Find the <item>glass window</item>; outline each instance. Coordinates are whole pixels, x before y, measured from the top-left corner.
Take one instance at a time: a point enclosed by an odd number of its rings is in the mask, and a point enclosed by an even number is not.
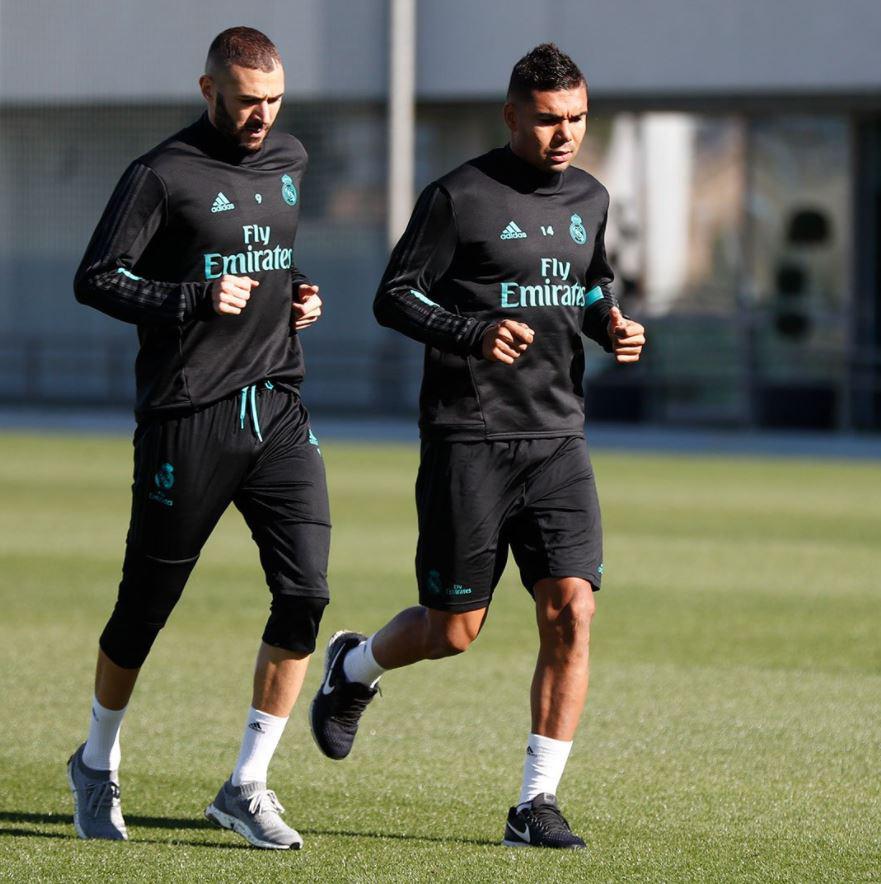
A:
[[[843,378],[845,310],[849,288],[847,250],[850,210],[849,190],[851,177],[848,123],[843,117],[795,116],[759,118],[750,122],[750,189],[748,207],[749,253],[749,282],[757,310],[756,324],[758,371],[764,381],[833,385]]]
[[[616,291],[625,309],[647,321],[652,341],[639,372],[616,373],[610,360],[594,360],[593,370],[605,374],[604,383],[633,384],[635,374],[651,393],[641,398],[642,415],[658,420],[704,420],[732,422],[744,421],[749,402],[742,379],[744,341],[742,331],[735,319],[742,280],[742,213],[745,173],[744,125],[737,117],[678,113],[622,114],[591,120],[586,148],[580,162],[606,185],[612,195],[605,243],[616,275]]]

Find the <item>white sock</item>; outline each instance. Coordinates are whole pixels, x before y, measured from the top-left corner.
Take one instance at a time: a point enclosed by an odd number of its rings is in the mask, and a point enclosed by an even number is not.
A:
[[[346,654],[343,661],[343,672],[347,679],[373,688],[386,670],[378,664],[373,655],[372,644],[374,636],[370,636],[367,640],[362,642]]]
[[[240,752],[231,779],[233,786],[239,786],[246,782],[267,782],[268,767],[289,717],[278,717],[251,707],[247,718]]]
[[[561,741],[536,734],[530,733],[527,746],[522,785],[518,802],[518,807],[528,803],[538,794],[547,793],[555,795],[572,747],[572,741]]]
[[[101,706],[96,697],[93,698],[89,732],[83,753],[83,762],[90,768],[103,771],[107,770],[114,771],[118,770],[121,758],[119,734],[127,706],[120,710],[111,710]]]

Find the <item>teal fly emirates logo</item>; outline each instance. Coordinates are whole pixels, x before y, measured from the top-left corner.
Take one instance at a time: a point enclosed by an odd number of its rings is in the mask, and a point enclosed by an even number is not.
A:
[[[297,202],[297,191],[292,179],[289,175],[286,174],[281,176],[282,186],[282,195],[285,202],[291,206],[295,206]]]
[[[539,280],[532,284],[523,285],[515,281],[507,281],[500,283],[500,307],[507,309],[519,309],[529,307],[589,307],[602,298],[602,291],[596,286],[589,291],[579,282],[571,278],[573,274],[572,262],[554,257],[540,257],[538,266]]]
[[[277,270],[288,270],[292,267],[293,253],[292,248],[271,244],[271,229],[269,225],[250,224],[242,226],[243,250],[228,254],[211,252],[203,254],[205,280],[217,279],[226,274],[242,276],[261,272]]]
[[[161,464],[154,476],[154,484],[158,490],[152,491],[148,496],[150,500],[157,502],[167,507],[173,506],[173,502],[167,494],[171,490],[175,483],[174,468],[172,464],[168,462]]]

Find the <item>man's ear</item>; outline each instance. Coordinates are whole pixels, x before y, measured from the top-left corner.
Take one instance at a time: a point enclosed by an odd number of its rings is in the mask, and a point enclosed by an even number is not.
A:
[[[199,84],[200,90],[205,100],[210,104],[214,103],[215,93],[215,86],[213,78],[210,75],[204,74],[199,78]]]
[[[517,113],[515,105],[511,102],[506,102],[503,109],[503,115],[505,123],[509,130],[513,133],[517,131]]]

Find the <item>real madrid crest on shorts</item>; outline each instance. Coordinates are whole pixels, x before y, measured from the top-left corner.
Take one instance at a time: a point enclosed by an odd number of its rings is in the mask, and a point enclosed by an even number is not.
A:
[[[427,587],[429,593],[434,594],[440,594],[443,588],[440,574],[437,570],[433,569],[428,572]]]
[[[168,463],[162,463],[154,477],[154,481],[157,487],[166,490],[170,490],[173,486],[175,481],[173,464]]]
[[[149,500],[154,501],[166,507],[173,507],[174,503],[170,496],[165,492],[170,492],[175,483],[174,468],[171,463],[164,463],[159,466],[157,471],[154,475],[154,483],[157,490],[149,492],[147,496]]]
[[[282,186],[282,195],[285,202],[291,206],[295,206],[297,202],[297,191],[292,179],[289,175],[286,174],[281,176]]]
[[[573,214],[571,217],[569,230],[571,237],[576,244],[581,245],[585,244],[587,237],[586,231],[582,222],[582,218],[577,214]]]

